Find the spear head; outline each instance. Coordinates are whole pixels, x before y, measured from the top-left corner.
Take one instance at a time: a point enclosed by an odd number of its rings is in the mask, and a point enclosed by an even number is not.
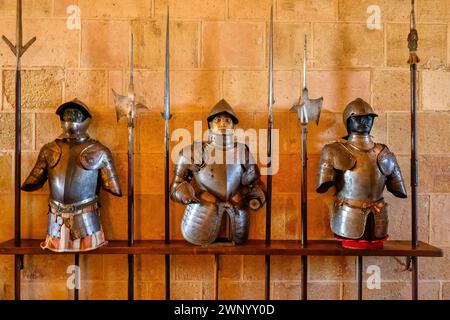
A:
[[[323,102],[323,97],[316,99],[309,99],[306,77],[307,77],[307,39],[305,34],[304,62],[304,86],[301,97],[298,104],[294,105],[291,109],[291,111],[297,111],[299,119],[302,125],[307,125],[311,121],[315,121],[318,125]]]
[[[307,125],[311,121],[315,121],[317,125],[319,123],[320,115],[323,103],[323,97],[316,99],[309,99],[308,94],[308,88],[303,88],[302,98],[297,105],[295,105],[290,109],[293,111],[297,111],[299,119],[302,125]]]
[[[164,112],[161,113],[162,116],[167,123],[172,117],[170,110],[170,40],[169,42],[170,36],[170,18],[169,7],[167,7],[166,30],[166,34],[165,65],[165,71],[164,94]]]
[[[2,35],[2,40],[6,43],[18,60],[18,69],[20,69],[20,58],[29,48],[36,40],[36,36],[31,39],[24,45],[23,44],[22,33],[23,35],[22,26],[22,0],[17,0],[16,9],[16,45],[13,44],[11,40],[10,40],[4,35]]]
[[[140,110],[149,110],[148,107],[141,103],[136,103],[134,85],[134,55],[134,37],[131,33],[130,56],[130,80],[128,94],[126,95],[121,95],[113,89],[112,92],[113,93],[116,112],[117,122],[123,117],[128,117],[129,123],[132,123],[134,120],[136,112]]]
[[[142,110],[149,110],[148,107],[141,103],[136,103],[135,100],[134,94],[130,95],[121,95],[113,89],[112,91],[114,98],[117,122],[119,122],[121,118],[126,117],[134,119],[136,112]]]

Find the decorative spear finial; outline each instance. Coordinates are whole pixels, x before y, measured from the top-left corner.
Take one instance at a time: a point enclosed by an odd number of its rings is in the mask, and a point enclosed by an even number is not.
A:
[[[416,28],[415,9],[415,1],[411,0],[411,4],[410,25],[410,32],[408,36],[408,46],[410,54],[408,62],[410,64],[416,64],[420,62],[420,60],[417,55],[418,41],[419,40],[418,33]]]

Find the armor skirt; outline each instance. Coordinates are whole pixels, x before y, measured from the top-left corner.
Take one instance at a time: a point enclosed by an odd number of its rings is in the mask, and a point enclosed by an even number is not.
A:
[[[219,234],[223,213],[225,213],[229,215],[233,242],[238,243],[242,243],[246,241],[248,237],[249,217],[247,212],[229,203],[220,202],[216,204],[210,203],[197,203],[188,205],[183,218],[181,228],[182,234],[185,240],[195,245],[206,246],[214,242]]]
[[[93,250],[107,244],[100,222],[98,208],[97,204],[91,205],[85,207],[69,213],[61,211],[51,206],[48,215],[49,219],[48,224],[48,233],[45,240],[41,245],[41,249],[48,249],[55,252],[80,252]]]
[[[369,214],[372,213],[374,217],[374,228],[373,232],[376,238],[381,239],[387,236],[388,222],[388,206],[383,199],[373,202],[368,202],[366,203],[361,201],[348,199],[337,199],[334,205],[334,208],[330,222],[332,231],[338,236],[350,239],[360,239],[364,235]]]

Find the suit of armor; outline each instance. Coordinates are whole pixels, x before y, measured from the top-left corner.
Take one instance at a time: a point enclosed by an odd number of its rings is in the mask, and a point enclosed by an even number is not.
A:
[[[59,252],[75,252],[92,250],[106,244],[99,217],[99,205],[98,201],[99,181],[104,189],[117,196],[121,196],[121,190],[110,150],[99,142],[90,138],[86,132],[90,121],[91,115],[87,107],[80,101],[74,100],[59,107],[56,113],[61,116],[64,133],[54,141],[43,146],[40,151],[36,164],[22,186],[22,190],[30,192],[40,189],[48,179],[50,190],[48,221],[48,233],[45,241],[41,244],[41,248]],[[85,115],[85,120],[79,122],[63,120],[63,116],[68,109],[73,110],[78,110]]]
[[[213,243],[219,235],[223,214],[227,214],[230,220],[232,239],[235,243],[241,243],[247,240],[249,225],[248,209],[257,210],[265,203],[264,187],[260,179],[259,170],[246,145],[234,142],[232,130],[226,133],[210,130],[208,142],[196,142],[192,145],[185,148],[181,152],[176,166],[174,179],[171,185],[170,198],[187,206],[182,222],[181,230],[184,238],[189,242],[196,245],[207,245]],[[238,120],[233,111],[226,101],[222,99],[212,110],[208,118],[208,125],[222,116],[236,124]]]
[[[337,193],[331,216],[331,229],[337,236],[348,239],[373,241],[386,238],[388,227],[388,214],[387,205],[383,198],[383,191],[385,187],[397,197],[406,198],[406,189],[396,157],[385,145],[373,142],[370,134],[373,118],[377,116],[369,105],[361,99],[357,99],[349,104],[344,112],[344,120],[350,135],[342,140],[331,143],[325,146],[321,153],[318,175],[317,191],[321,193],[326,192],[331,186],[335,186]],[[351,121],[365,125],[366,129],[364,133],[352,129]]]

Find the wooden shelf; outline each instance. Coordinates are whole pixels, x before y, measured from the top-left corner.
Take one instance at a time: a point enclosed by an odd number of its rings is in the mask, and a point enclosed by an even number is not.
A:
[[[443,256],[442,250],[438,248],[422,242],[415,248],[413,248],[410,241],[386,241],[383,249],[379,250],[351,249],[342,248],[339,242],[332,240],[310,240],[307,247],[303,247],[299,241],[291,241],[287,240],[279,241],[272,241],[270,245],[266,245],[264,241],[260,240],[251,240],[241,245],[221,244],[216,244],[206,247],[198,247],[181,240],[175,240],[168,244],[158,240],[148,240],[144,241],[136,241],[132,247],[128,247],[127,241],[111,241],[105,246],[93,251],[82,253],[80,254],[136,254],[161,255],[168,254],[175,255],[208,254],[233,255],[275,255],[318,256],[406,256],[439,257]],[[35,255],[58,254],[47,250],[42,250],[39,245],[42,240],[21,240],[21,247],[15,247],[13,239],[0,244],[0,255],[12,255],[16,254],[25,255]]]

